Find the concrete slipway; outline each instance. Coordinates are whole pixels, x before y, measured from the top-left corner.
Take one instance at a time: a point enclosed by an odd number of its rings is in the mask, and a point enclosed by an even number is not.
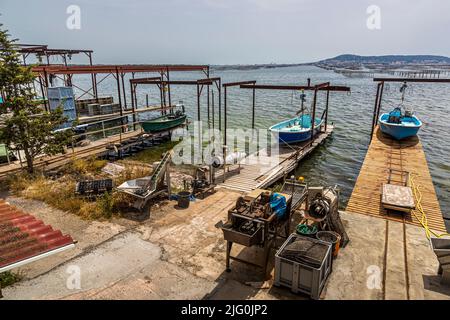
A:
[[[73,215],[51,208],[40,202],[10,197],[6,199],[12,204],[31,213],[74,237],[78,242],[76,248],[34,263],[19,270],[26,278],[13,286],[5,288],[3,292],[5,299],[307,299],[306,296],[292,294],[288,289],[272,287],[272,280],[262,281],[260,274],[248,266],[232,262],[232,273],[225,272],[225,243],[221,231],[214,226],[220,220],[224,220],[228,209],[233,205],[240,193],[220,188],[216,193],[203,200],[197,200],[186,210],[175,210],[175,202],[165,202],[153,207],[149,218],[133,217],[116,219],[111,222],[100,222],[84,221]],[[450,289],[440,286],[437,274],[438,263],[421,228],[375,217],[342,212],[342,219],[352,242],[341,251],[333,266],[333,272],[322,295],[323,299],[450,299]],[[256,248],[240,248],[236,246],[234,253],[246,258],[253,256],[257,259],[261,253]],[[76,269],[80,271],[80,289],[76,288],[73,276]]]

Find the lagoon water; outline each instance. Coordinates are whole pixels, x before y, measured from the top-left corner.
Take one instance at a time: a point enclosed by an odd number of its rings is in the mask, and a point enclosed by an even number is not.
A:
[[[345,207],[357,177],[370,141],[370,130],[376,90],[376,85],[371,78],[351,78],[326,70],[311,66],[272,68],[249,70],[211,70],[211,77],[220,76],[223,82],[254,80],[261,84],[279,84],[304,85],[309,77],[313,84],[330,81],[333,85],[345,85],[351,87],[351,93],[335,92],[330,95],[329,121],[334,122],[335,128],[333,136],[300,165],[295,174],[304,176],[309,184],[339,185],[341,190],[341,206]],[[450,86],[445,84],[418,84],[410,83],[405,98],[405,106],[411,106],[418,117],[422,120],[424,125],[419,134],[425,150],[431,173],[444,217],[450,218]],[[299,92],[267,90],[256,90],[256,128],[265,128],[287,118],[294,116],[299,107]],[[227,101],[228,109],[228,128],[251,127],[252,91],[234,87],[228,89]],[[172,102],[183,101],[189,118],[193,121],[197,116],[196,86],[171,86]],[[382,111],[386,111],[400,103],[401,95],[399,91],[401,83],[392,83],[385,86]],[[138,106],[145,106],[147,93],[150,105],[159,105],[159,91],[155,86],[141,85],[138,89]],[[98,89],[102,96],[113,95],[117,102],[115,80],[111,78],[104,81],[99,85]],[[188,73],[171,73],[171,79],[197,79],[205,77],[199,72]],[[325,93],[321,92],[318,98],[318,113],[320,117],[325,101]],[[73,81],[85,88],[89,87],[89,79],[83,76]],[[206,119],[206,86],[202,96],[202,119]],[[310,105],[312,98],[311,93],[306,92],[307,96],[306,106]],[[154,117],[158,114],[141,114],[141,119]],[[217,93],[215,93],[216,111],[216,123],[218,119],[217,106]],[[153,74],[139,74],[135,77],[156,76]],[[128,97],[127,101],[130,106],[129,89],[127,86]]]

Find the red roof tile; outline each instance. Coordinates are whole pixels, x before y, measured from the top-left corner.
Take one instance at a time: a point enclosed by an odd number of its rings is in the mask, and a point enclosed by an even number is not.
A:
[[[55,230],[50,225],[45,225],[43,221],[37,219],[33,216],[19,210],[0,200],[0,269],[22,261],[31,258],[71,245],[75,242],[69,235],[63,235],[61,231]]]

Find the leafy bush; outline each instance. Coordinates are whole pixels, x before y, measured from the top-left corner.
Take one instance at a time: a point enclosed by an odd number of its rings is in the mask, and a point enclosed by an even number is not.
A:
[[[12,285],[17,282],[21,280],[24,277],[19,273],[13,273],[9,271],[1,273],[0,274],[0,286],[3,288]]]

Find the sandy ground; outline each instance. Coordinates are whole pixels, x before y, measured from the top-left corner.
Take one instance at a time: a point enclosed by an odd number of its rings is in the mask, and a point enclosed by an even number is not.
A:
[[[178,210],[174,201],[165,201],[151,208],[150,217],[135,219],[134,215],[126,215],[130,219],[114,219],[109,222],[85,221],[72,214],[62,212],[37,201],[8,197],[10,203],[32,214],[68,234],[78,241],[75,249],[58,254],[24,267],[19,270],[26,278],[22,281],[2,291],[6,299],[308,299],[305,295],[292,293],[289,289],[272,286],[274,269],[270,280],[264,281],[260,272],[249,266],[236,262],[231,263],[231,272],[225,272],[225,243],[221,230],[214,227],[218,221],[225,220],[227,211],[234,203],[239,193],[222,189],[204,199],[193,201],[188,209]],[[399,241],[395,223],[389,228],[391,236],[387,237],[385,220],[357,214],[342,213],[342,219],[351,239],[350,244],[342,250],[333,265],[333,270],[321,298],[331,299],[449,299],[450,289],[439,286],[439,279],[436,275],[437,261],[419,227],[407,226],[407,260],[399,249],[403,244]],[[232,253],[242,258],[258,261],[262,258],[262,249],[240,247],[235,245]],[[404,267],[399,261],[407,261],[407,272]]]

